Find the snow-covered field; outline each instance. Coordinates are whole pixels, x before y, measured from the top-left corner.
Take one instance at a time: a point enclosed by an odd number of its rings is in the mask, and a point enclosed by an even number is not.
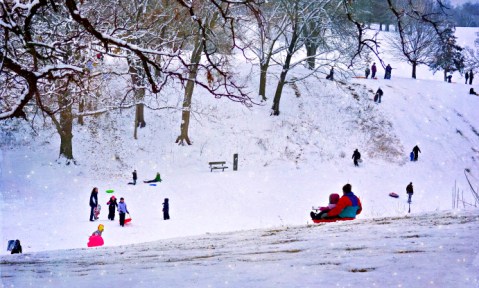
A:
[[[464,173],[465,168],[473,185],[479,185],[479,97],[468,95],[469,86],[459,80],[452,84],[442,82],[439,74],[433,75],[421,66],[416,81],[409,78],[409,66],[395,65],[392,80],[351,80],[345,84],[310,78],[297,84],[300,98],[290,86],[285,89],[278,118],[269,116],[270,102],[250,109],[200,93],[194,96],[195,115],[190,128],[193,146],[177,146],[174,142],[179,133],[180,113],[176,110],[146,111],[147,126],[139,131],[139,140],[133,140],[133,111],[111,113],[102,117],[86,119],[86,127],[76,127],[72,144],[78,165],[63,166],[56,163],[59,144],[58,135],[50,129],[33,138],[27,125],[17,126],[13,137],[3,141],[0,157],[0,241],[6,245],[8,239],[21,239],[25,254],[9,255],[1,249],[0,276],[3,287],[82,287],[104,278],[108,286],[122,285],[123,280],[129,287],[147,287],[160,282],[173,287],[274,287],[350,286],[377,287],[479,287],[477,226],[479,210],[461,204],[465,211],[451,211],[453,190],[457,188],[467,203],[474,204]],[[363,212],[355,222],[310,226],[309,214],[311,206],[326,205],[329,193],[339,193],[345,183],[350,183],[363,204]],[[133,222],[122,229],[116,221],[107,221],[107,189],[114,189],[116,198],[125,197]],[[97,222],[90,223],[88,201],[92,187],[98,187],[103,210]],[[86,250],[86,242],[99,223],[105,224],[105,247]],[[225,160],[230,168],[223,172],[210,172],[207,162]],[[410,215],[406,201],[405,186],[413,181],[415,190]],[[171,220],[163,222],[161,209],[164,198],[169,198]],[[350,156],[357,147],[362,154],[363,162],[359,168],[354,167]],[[418,162],[408,162],[409,153],[416,143],[421,149]],[[140,183],[153,177],[158,170],[164,181],[156,186]],[[375,104],[371,98],[379,86],[385,91],[381,104]],[[127,186],[134,168],[138,171],[140,184]],[[171,93],[165,103],[180,103],[181,93]],[[239,153],[239,170],[231,171],[233,153]],[[252,92],[256,89],[256,74],[249,81]],[[271,77],[268,92],[273,93],[276,81]],[[399,193],[399,200],[388,197],[389,191]],[[246,64],[237,64],[240,71],[250,71]]]

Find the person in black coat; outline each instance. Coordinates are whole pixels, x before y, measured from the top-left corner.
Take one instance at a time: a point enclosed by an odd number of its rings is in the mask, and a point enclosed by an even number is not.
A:
[[[137,177],[137,173],[135,169],[132,173],[133,181],[134,182],[130,182],[127,184],[132,185],[136,185]]]
[[[96,187],[94,187],[92,191],[90,196],[90,200],[89,204],[91,208],[90,219],[90,221],[95,221],[94,214],[94,210],[96,206],[97,208],[98,202],[98,198],[97,196],[98,192],[98,188]]]
[[[413,194],[414,193],[413,188],[412,182],[411,182],[407,185],[406,190],[406,191],[408,195],[408,203],[411,203],[411,199]]]
[[[468,83],[469,75],[467,71],[465,74],[465,84],[467,84]]]
[[[22,253],[22,247],[20,243],[20,240],[17,239],[15,242],[14,248],[11,250],[11,254],[17,254]]]
[[[170,199],[166,198],[164,200],[163,206],[163,210],[162,208],[164,220],[168,220],[170,219],[169,212],[169,200]]]
[[[352,158],[355,166],[359,166],[358,164],[358,160],[361,158],[360,151],[359,153],[358,149],[354,149],[356,150],[353,153]]]
[[[385,69],[385,75],[384,79],[391,79],[392,67],[391,68],[390,64],[388,64]]]
[[[379,89],[377,90],[374,98],[374,102],[381,103],[381,98],[383,94],[383,92],[381,88],[377,88]]]
[[[474,76],[473,72],[474,71],[470,70],[469,75],[469,85],[472,85],[473,80]]]
[[[118,206],[117,201],[115,197],[116,196],[112,196],[108,202],[105,204],[109,205],[109,210],[108,219],[112,221],[114,220],[115,215],[115,211]]]
[[[326,78],[327,79],[333,81],[334,79],[334,68],[332,67],[329,74]]]
[[[416,144],[412,150],[414,153],[414,161],[417,161],[418,159],[418,153],[422,152],[421,151],[420,149]]]
[[[477,92],[475,92],[473,88],[470,88],[469,94],[472,95],[479,95]]]

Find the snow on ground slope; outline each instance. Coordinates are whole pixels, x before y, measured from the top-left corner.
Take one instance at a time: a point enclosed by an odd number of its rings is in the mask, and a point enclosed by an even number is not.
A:
[[[0,257],[0,275],[3,287],[86,287],[94,283],[104,286],[151,287],[158,285],[169,287],[451,287],[471,288],[479,286],[479,243],[476,238],[479,233],[479,209],[463,212],[440,212],[401,217],[366,219],[347,222],[305,226],[288,226],[271,229],[259,229],[241,232],[213,234],[172,239],[125,246],[84,249],[62,250]]]

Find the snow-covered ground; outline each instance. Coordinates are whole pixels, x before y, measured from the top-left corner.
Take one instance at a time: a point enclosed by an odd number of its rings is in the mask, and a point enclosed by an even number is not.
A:
[[[297,83],[299,95],[289,86],[285,89],[278,118],[269,116],[270,102],[249,109],[223,99],[219,100],[198,92],[194,99],[195,115],[190,127],[193,146],[178,146],[174,143],[180,128],[180,113],[176,110],[146,111],[147,126],[139,131],[139,140],[133,140],[132,112],[115,112],[96,118],[87,118],[85,127],[76,126],[73,140],[74,155],[79,164],[67,166],[56,164],[60,139],[52,129],[33,137],[27,125],[15,126],[14,136],[4,139],[0,156],[0,242],[21,239],[25,255],[9,255],[1,249],[0,278],[4,287],[46,286],[57,287],[83,287],[101,277],[118,285],[124,280],[130,287],[145,287],[161,280],[173,287],[195,286],[266,287],[354,286],[358,284],[368,287],[421,287],[478,287],[477,242],[478,209],[461,204],[466,211],[451,211],[453,190],[457,188],[466,203],[475,204],[464,175],[465,168],[473,185],[479,184],[479,97],[468,95],[469,86],[461,83],[446,84],[421,66],[416,80],[408,78],[410,67],[394,66],[393,80],[352,80],[344,84],[313,78]],[[308,227],[310,206],[326,205],[329,193],[339,193],[345,183],[350,183],[363,204],[363,212],[354,223],[339,223]],[[116,221],[107,221],[107,189],[113,189],[116,197],[125,197],[133,222],[122,229]],[[97,222],[89,222],[89,196],[93,187],[98,187],[103,210]],[[86,249],[86,242],[99,223],[105,224],[104,248]],[[207,162],[225,160],[230,168],[223,172],[210,172]],[[406,201],[405,187],[410,182],[414,183],[415,191],[410,215]],[[171,220],[163,222],[161,209],[164,198],[169,198]],[[357,147],[362,154],[363,162],[359,168],[354,167],[350,156]],[[418,162],[408,162],[409,153],[416,143],[421,149]],[[154,187],[140,182],[153,178],[157,171],[161,173],[163,182]],[[379,86],[385,91],[381,104],[375,104],[371,98]],[[165,104],[180,103],[181,93],[177,92],[165,97]],[[127,186],[134,168],[138,171],[140,184]],[[231,171],[233,153],[239,153],[239,171]],[[252,91],[256,89],[257,74],[248,79]],[[246,74],[250,67],[239,62],[238,69]],[[271,77],[268,92],[273,93],[276,81]],[[389,192],[399,193],[400,199],[388,198]]]
[[[88,248],[35,253],[1,258],[3,287],[87,287],[93,284],[111,287],[125,286],[130,287],[350,287],[453,287],[479,287],[479,244],[477,237],[479,230],[479,210],[467,213],[441,212],[406,217],[363,219],[354,222],[332,223],[323,225],[283,227],[178,238],[118,247]]]

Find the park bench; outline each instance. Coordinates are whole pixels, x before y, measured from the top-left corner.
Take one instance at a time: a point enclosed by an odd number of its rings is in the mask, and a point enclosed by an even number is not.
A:
[[[209,162],[209,165],[212,173],[212,171],[218,169],[222,169],[223,173],[225,171],[223,170],[229,167],[225,166],[223,166],[227,163],[224,161],[218,161],[214,162]]]

